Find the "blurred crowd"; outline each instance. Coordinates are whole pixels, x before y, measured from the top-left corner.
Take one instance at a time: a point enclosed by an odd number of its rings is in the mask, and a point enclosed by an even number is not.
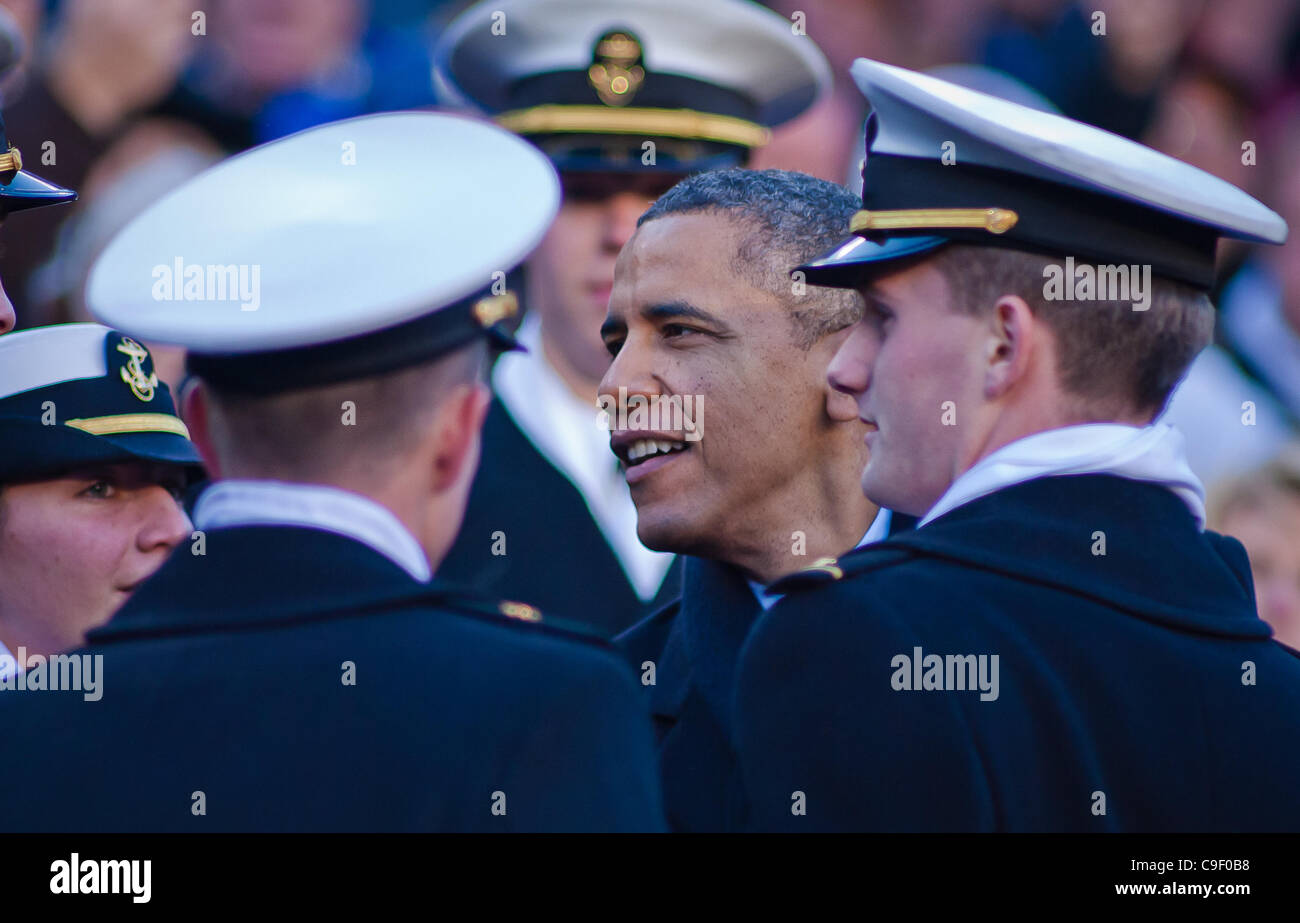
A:
[[[968,64],[1009,75],[1066,115],[1144,142],[1219,176],[1265,201],[1292,225],[1292,241],[1283,247],[1225,246],[1221,251],[1218,342],[1199,358],[1166,413],[1186,433],[1192,465],[1210,488],[1214,527],[1240,537],[1252,556],[1260,613],[1291,645],[1300,645],[1300,451],[1293,444],[1300,429],[1300,192],[1300,0],[772,0],[766,5],[800,23],[831,61],[837,86],[821,104],[778,132],[752,165],[793,169],[852,185],[861,155],[864,100],[847,77],[853,58],[866,57],[921,70]],[[74,206],[36,211],[4,238],[0,272],[23,327],[87,319],[81,291],[94,257],[140,209],[223,157],[312,125],[370,112],[437,105],[429,60],[435,37],[466,0],[211,0],[201,5],[180,0],[0,0],[0,42],[19,60],[0,85],[9,136],[40,175],[81,193]],[[182,374],[181,356],[158,353],[159,372],[176,384]]]

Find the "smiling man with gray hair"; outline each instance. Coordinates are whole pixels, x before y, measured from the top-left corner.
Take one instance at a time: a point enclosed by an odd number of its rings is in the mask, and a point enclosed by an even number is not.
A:
[[[863,310],[859,294],[792,283],[789,270],[834,243],[858,205],[855,196],[835,184],[794,172],[726,170],[689,177],[662,196],[639,220],[637,232],[620,254],[603,335],[614,360],[600,387],[605,401],[707,404],[706,423],[695,433],[637,425],[634,415],[612,433],[611,446],[622,462],[638,515],[638,534],[647,547],[685,554],[682,598],[617,638],[642,677],[659,736],[661,769],[670,824],[677,830],[724,830],[737,826],[742,795],[732,752],[730,702],[732,670],[751,624],[774,599],[763,587],[781,576],[889,533],[892,520],[856,490],[857,474],[866,460],[864,429],[850,400],[827,385],[824,368]]]

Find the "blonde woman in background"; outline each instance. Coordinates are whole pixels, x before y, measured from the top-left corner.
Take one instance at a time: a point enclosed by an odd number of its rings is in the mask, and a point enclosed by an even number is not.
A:
[[[1294,648],[1300,648],[1300,444],[1293,444],[1268,463],[1250,474],[1224,482],[1210,492],[1209,527],[1239,539],[1249,554],[1259,616],[1273,627],[1276,639]]]

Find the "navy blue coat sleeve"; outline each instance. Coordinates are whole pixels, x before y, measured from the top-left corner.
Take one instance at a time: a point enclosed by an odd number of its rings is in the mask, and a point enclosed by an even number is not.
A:
[[[900,620],[889,617],[887,605],[873,612],[844,587],[826,587],[787,596],[760,620],[741,655],[735,695],[737,745],[747,796],[747,829],[765,831],[929,831],[993,829],[994,815],[983,768],[961,705],[953,696],[893,690],[891,660],[897,654],[910,652],[917,641]]]
[[[655,749],[649,718],[629,668],[611,652],[593,648],[574,651],[563,669],[534,677],[532,682],[546,684],[545,709],[526,709],[530,726],[524,729],[505,776],[503,787],[511,820],[506,829],[532,831],[614,832],[660,832],[666,830]]]

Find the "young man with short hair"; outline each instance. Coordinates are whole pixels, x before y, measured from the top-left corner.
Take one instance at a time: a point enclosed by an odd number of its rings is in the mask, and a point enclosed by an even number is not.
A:
[[[867,310],[829,366],[829,383],[856,401],[870,451],[861,486],[874,501],[921,517],[917,528],[776,584],[786,594],[755,626],[742,654],[733,701],[750,828],[772,830],[1002,830],[1109,831],[1298,829],[1295,768],[1300,762],[1300,656],[1276,643],[1256,613],[1247,558],[1238,541],[1205,530],[1204,491],[1185,460],[1181,433],[1154,420],[1192,358],[1210,341],[1215,245],[1221,235],[1278,243],[1286,224],[1256,200],[1208,174],[1108,133],[887,65],[859,59],[852,74],[872,105],[862,209],[851,221],[852,237],[803,268],[811,282],[862,290]],[[941,159],[955,137],[956,163]]]

